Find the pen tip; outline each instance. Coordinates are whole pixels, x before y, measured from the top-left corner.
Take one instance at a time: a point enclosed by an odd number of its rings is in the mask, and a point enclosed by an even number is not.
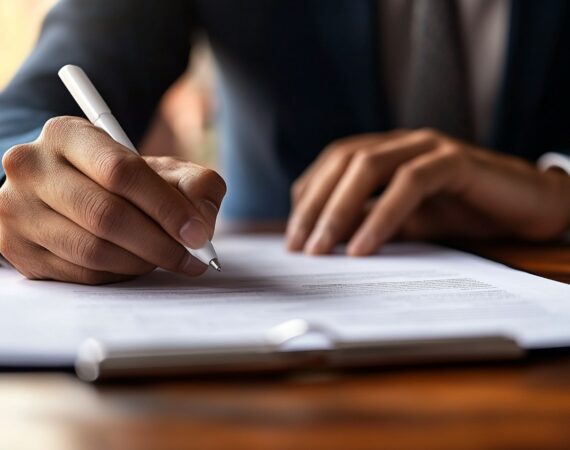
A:
[[[221,272],[221,266],[217,258],[213,258],[209,263],[210,266],[216,270],[216,271]]]

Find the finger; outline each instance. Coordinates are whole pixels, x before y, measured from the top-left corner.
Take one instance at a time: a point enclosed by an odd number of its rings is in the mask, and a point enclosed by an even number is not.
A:
[[[399,166],[408,161],[432,149],[436,145],[436,141],[431,135],[420,132],[412,132],[374,146],[373,148],[363,148],[354,155],[342,177],[328,199],[306,244],[305,251],[311,254],[322,254],[330,252],[335,245],[339,243],[358,218],[365,203],[376,190],[387,183]]]
[[[47,250],[42,248],[23,239],[12,237],[9,249],[3,249],[4,253],[3,255],[14,267],[28,279],[45,280],[51,280],[92,285],[97,285],[117,282],[129,280],[132,276],[101,271],[96,271],[71,263],[60,258]]]
[[[287,224],[286,238],[288,249],[292,251],[298,251],[303,248],[320,212],[348,164],[354,153],[365,146],[375,142],[383,142],[406,133],[402,130],[395,130],[387,133],[363,135],[344,139],[335,142],[325,150],[323,155],[308,169],[307,174],[301,177],[292,188],[293,204],[293,210]]]
[[[62,259],[74,264],[96,271],[102,271],[135,276],[147,273],[153,270],[155,266],[112,243],[98,237],[87,231],[65,217],[46,207],[42,206],[34,215],[35,219],[31,218],[21,222],[19,231],[22,237],[37,244]]]
[[[195,275],[202,273],[205,266],[190,255],[186,249],[171,237],[151,219],[126,200],[105,190],[81,173],[71,167],[61,166],[59,175],[50,177],[43,183],[44,188],[36,190],[36,195],[47,205],[93,235],[116,245],[150,264],[170,270]]]
[[[364,146],[368,146],[382,139],[387,139],[397,131],[393,131],[386,133],[374,133],[366,134],[344,138],[334,141],[324,149],[318,157],[303,173],[294,183],[292,187],[292,203],[294,207],[303,195],[308,184],[330,157],[338,153],[343,153],[351,155]]]
[[[287,248],[292,251],[297,251],[302,249],[308,237],[321,210],[349,163],[350,155],[346,154],[339,154],[330,158],[328,162],[322,166],[319,172],[318,178],[308,186],[306,191],[302,198],[294,209],[288,221],[286,234]]]
[[[65,135],[66,139],[60,146],[62,156],[80,171],[105,189],[127,200],[149,216],[177,241],[191,248],[200,248],[213,233],[214,224],[210,223],[179,191],[171,186],[146,164],[144,159],[118,144],[102,131],[98,130],[84,120],[71,122],[67,120],[63,126],[67,127]],[[63,135],[54,131],[52,135]]]
[[[192,171],[188,170],[179,177],[177,189],[182,192],[186,199],[192,202],[195,208],[197,208],[213,227],[215,225],[221,204],[227,190],[226,185],[222,178],[214,171],[206,168],[196,166]]]
[[[407,133],[407,130],[397,129],[388,132],[363,134],[340,139],[335,141],[325,148],[319,156],[303,173],[293,184],[291,193],[293,207],[295,207],[304,194],[309,183],[313,180],[315,175],[319,173],[320,169],[330,157],[338,153],[344,153],[350,156],[365,147],[389,140]]]
[[[222,177],[213,170],[179,159],[168,157],[145,157],[145,160],[154,171],[156,172],[172,186],[177,189],[208,219],[209,223],[215,224],[222,201],[226,193],[227,189],[226,185]]]
[[[443,147],[436,151],[425,154],[401,166],[370,214],[351,240],[347,248],[347,253],[354,256],[370,254],[397,232],[414,211],[419,207],[423,200],[439,192],[446,191],[452,192],[461,189],[463,175],[465,171],[465,160],[460,152],[450,147]]]

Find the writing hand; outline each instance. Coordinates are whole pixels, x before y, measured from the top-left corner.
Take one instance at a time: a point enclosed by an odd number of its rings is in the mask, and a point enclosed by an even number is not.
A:
[[[47,122],[40,137],[34,142],[14,147],[7,152],[3,160],[7,180],[0,190],[0,253],[24,275],[32,279],[49,279],[90,284],[99,284],[118,281],[149,272],[158,267],[195,276],[205,271],[207,267],[190,255],[183,246],[198,248],[213,235],[217,212],[225,193],[225,183],[215,172],[190,163],[169,158],[141,158],[115,142],[108,135],[85,120],[72,117],[58,117]]]

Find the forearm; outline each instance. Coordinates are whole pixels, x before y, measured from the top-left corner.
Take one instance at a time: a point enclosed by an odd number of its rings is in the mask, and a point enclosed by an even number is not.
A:
[[[46,18],[38,44],[6,89],[0,95],[0,157],[13,145],[34,140],[45,122],[52,117],[66,115],[81,115],[80,111],[57,77],[58,70],[65,64],[72,63],[82,66],[94,81],[133,141],[138,142],[145,131],[161,95],[186,68],[190,44],[191,23],[189,2],[156,2],[152,0],[100,0],[93,2],[82,0],[61,0]]]

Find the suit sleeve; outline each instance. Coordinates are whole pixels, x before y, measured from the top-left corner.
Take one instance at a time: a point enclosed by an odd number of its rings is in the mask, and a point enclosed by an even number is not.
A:
[[[0,95],[0,157],[13,145],[30,141],[38,136],[45,121],[52,117],[63,115],[83,115],[57,77],[58,69],[67,64],[79,65],[86,71],[134,142],[140,141],[163,93],[187,67],[193,27],[191,2],[187,0],[61,0],[47,16],[35,48],[9,85]]]

